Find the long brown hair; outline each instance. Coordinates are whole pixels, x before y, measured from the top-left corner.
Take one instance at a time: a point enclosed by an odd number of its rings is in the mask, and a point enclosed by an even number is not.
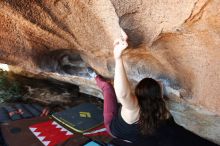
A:
[[[167,110],[165,102],[163,98],[162,91],[162,90],[159,83],[158,82],[151,78],[144,78],[138,83],[135,89],[135,94],[138,100],[138,102],[140,109],[140,114],[139,123],[140,129],[142,134],[147,135],[153,134],[153,133],[157,127],[158,128],[161,122],[166,120],[168,118],[169,114],[168,110]]]

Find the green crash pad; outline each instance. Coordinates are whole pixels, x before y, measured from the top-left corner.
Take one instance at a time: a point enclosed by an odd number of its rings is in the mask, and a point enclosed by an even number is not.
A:
[[[91,103],[84,103],[82,104],[81,104],[66,110],[52,114],[52,117],[59,122],[60,122],[69,128],[78,132],[82,133],[100,125],[103,123],[103,110],[95,105]]]

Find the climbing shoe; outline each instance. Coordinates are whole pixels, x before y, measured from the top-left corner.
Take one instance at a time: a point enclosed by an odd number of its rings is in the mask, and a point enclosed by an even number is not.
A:
[[[91,78],[95,78],[97,75],[97,74],[91,67],[87,67],[86,69]]]

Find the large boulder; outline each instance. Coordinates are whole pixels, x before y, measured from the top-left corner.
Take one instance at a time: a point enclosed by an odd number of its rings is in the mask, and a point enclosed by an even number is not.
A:
[[[2,0],[0,3],[0,62],[15,66],[18,66],[24,70],[37,74],[39,73],[70,82],[74,83],[80,86],[81,91],[86,92],[101,97],[100,91],[95,84],[95,81],[86,79],[87,75],[83,70],[86,65],[92,66],[101,74],[106,77],[112,79],[114,72],[114,63],[112,49],[113,40],[120,37],[120,28],[122,27],[128,35],[129,39],[129,48],[124,55],[125,64],[129,79],[133,86],[140,80],[145,77],[151,77],[156,79],[164,85],[164,93],[169,99],[168,103],[171,112],[176,122],[193,132],[216,143],[220,144],[220,52],[220,0],[187,0],[183,1],[173,0],[160,0],[156,1],[152,0],[132,0],[128,1],[124,0],[85,0],[81,1],[75,0]],[[74,70],[70,69],[74,66]]]

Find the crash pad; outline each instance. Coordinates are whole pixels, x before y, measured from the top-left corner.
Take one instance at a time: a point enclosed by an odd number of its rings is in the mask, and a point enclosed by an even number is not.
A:
[[[81,104],[63,111],[52,114],[52,117],[59,122],[60,122],[65,125],[71,129],[76,131],[82,133],[100,125],[103,123],[103,110],[94,104],[90,103],[84,103],[82,104]]]

